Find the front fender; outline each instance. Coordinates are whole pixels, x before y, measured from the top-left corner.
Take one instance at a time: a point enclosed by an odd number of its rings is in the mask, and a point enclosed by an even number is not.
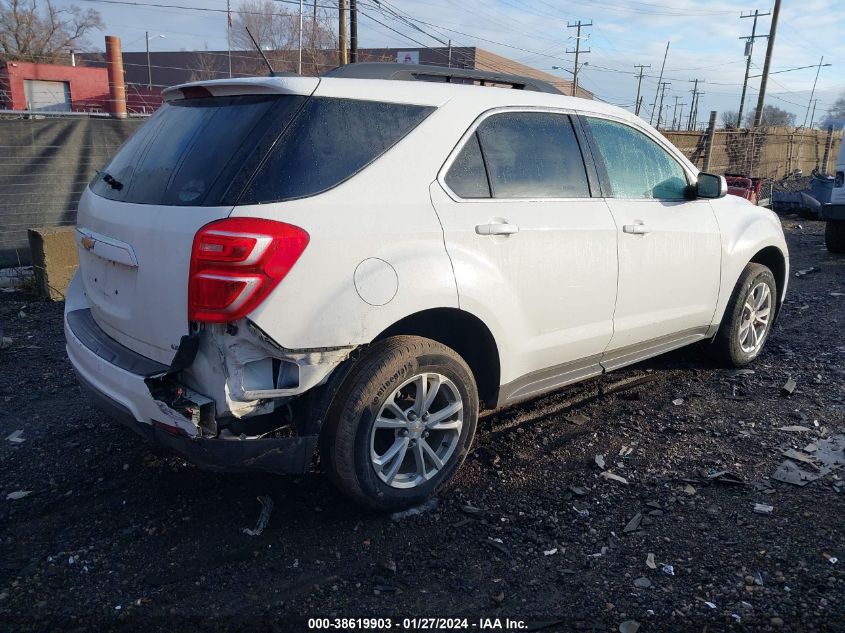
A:
[[[777,280],[779,285],[779,297],[778,310],[784,301],[789,277],[789,253],[779,217],[773,212],[761,207],[755,206],[740,198],[732,195],[713,202],[713,206],[722,237],[721,279],[719,297],[714,315],[713,326],[718,326],[721,322],[735,286],[746,265],[765,251],[769,254],[775,252],[767,249],[775,249],[783,260],[783,277]]]

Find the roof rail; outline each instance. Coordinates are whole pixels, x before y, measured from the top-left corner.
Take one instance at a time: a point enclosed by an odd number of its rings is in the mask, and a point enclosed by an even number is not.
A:
[[[509,86],[515,89],[557,94],[563,94],[558,88],[547,82],[529,77],[470,69],[444,67],[440,66],[416,64],[400,64],[389,62],[363,62],[339,66],[321,75],[327,77],[367,79],[384,79],[408,81],[424,81],[462,84],[499,85]]]

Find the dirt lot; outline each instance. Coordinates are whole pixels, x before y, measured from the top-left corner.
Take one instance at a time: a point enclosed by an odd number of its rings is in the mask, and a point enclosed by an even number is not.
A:
[[[208,474],[145,443],[93,409],[82,396],[64,354],[60,305],[35,302],[21,294],[0,294],[0,322],[13,343],[0,356],[0,628],[7,630],[103,629],[186,630],[306,630],[305,617],[391,616],[398,631],[403,617],[467,616],[469,629],[478,629],[479,617],[559,621],[544,630],[616,630],[629,619],[642,624],[640,631],[845,630],[845,468],[801,487],[769,480],[787,448],[798,449],[845,431],[845,260],[823,250],[822,223],[785,217],[793,269],[787,303],[762,358],[744,375],[715,367],[694,347],[582,384],[536,402],[484,418],[474,452],[435,508],[407,518],[365,513],[338,496],[320,474],[297,478]],[[241,531],[256,524],[262,494],[276,502],[267,530],[255,538]],[[601,476],[595,455],[628,484]],[[637,376],[646,381],[615,392],[611,385]],[[742,481],[734,485],[709,476],[724,470]],[[791,376],[798,386],[790,397],[780,391]],[[5,438],[19,428],[25,441],[16,443]],[[795,271],[813,266],[822,270],[796,278]],[[773,506],[771,513],[754,512],[757,503]],[[6,499],[18,489],[32,493],[20,499]]]

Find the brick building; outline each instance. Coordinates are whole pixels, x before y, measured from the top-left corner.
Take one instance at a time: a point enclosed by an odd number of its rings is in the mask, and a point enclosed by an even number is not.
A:
[[[44,64],[16,61],[0,62],[0,108],[10,110],[27,110],[35,112],[110,112],[110,101],[108,75],[104,64],[99,67],[74,65]],[[140,113],[154,111],[161,104],[160,89],[148,89],[146,85],[126,84],[127,111]]]
[[[194,51],[150,52],[149,65],[146,52],[123,52],[123,63],[127,84],[145,88],[149,84],[156,89],[196,80],[228,78],[230,61],[233,76],[265,75],[268,69],[255,50],[235,50],[230,53],[226,51]],[[447,66],[528,76],[551,83],[568,95],[571,90],[571,81],[518,62],[477,47],[435,48],[375,48],[359,49],[359,62],[378,61]],[[317,76],[337,66],[337,54],[331,50],[303,50],[303,75]],[[296,72],[298,63],[298,49],[264,51],[276,71]],[[90,53],[77,56],[90,66],[105,66],[105,55],[101,53]],[[579,86],[578,96],[592,99],[592,94]]]

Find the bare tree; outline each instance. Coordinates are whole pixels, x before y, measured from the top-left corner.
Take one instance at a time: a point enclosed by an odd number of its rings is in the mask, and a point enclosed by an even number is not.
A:
[[[0,0],[0,59],[53,63],[67,59],[70,49],[85,50],[91,46],[85,37],[93,31],[103,29],[104,25],[99,12],[93,9],[84,10],[74,5],[61,8],[56,7],[51,0]]]
[[[791,127],[795,125],[796,121],[796,114],[784,110],[776,106],[766,104],[763,109],[763,113],[761,123],[761,127]],[[752,111],[747,113],[745,120],[746,127],[753,127],[755,113],[753,109]]]
[[[728,110],[726,111],[722,111],[720,115],[722,126],[727,129],[734,128],[737,126],[738,111]]]
[[[291,53],[299,47],[299,35],[300,15],[271,0],[242,0],[235,13],[231,38],[233,48],[251,52],[255,48],[247,31],[249,30],[276,70],[296,70],[296,56]],[[318,12],[316,3],[311,10],[303,16],[303,73],[307,69],[315,74],[320,73],[331,59],[331,52],[336,50],[337,39],[332,26],[332,21],[325,10]],[[249,68],[244,67],[244,61],[240,62],[241,71],[264,74],[264,64],[257,57],[254,62],[247,64]]]
[[[210,53],[206,44],[205,51],[200,51],[194,54],[192,66],[193,70],[191,76],[191,81],[218,79],[229,76],[221,67],[217,59],[218,53]]]

